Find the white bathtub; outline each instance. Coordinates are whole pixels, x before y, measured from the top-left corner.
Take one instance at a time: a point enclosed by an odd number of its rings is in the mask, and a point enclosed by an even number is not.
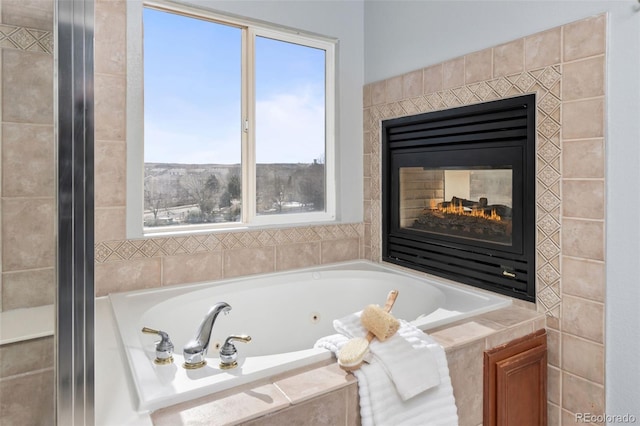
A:
[[[397,317],[410,321],[423,330],[509,305],[510,299],[435,278],[427,279],[367,261],[357,261],[282,273],[269,274],[253,277],[109,295],[123,347],[137,393],[139,410],[151,410],[185,401],[324,360],[332,356],[328,351],[312,348],[318,338],[334,333],[332,321],[374,303],[383,305],[389,290],[396,289],[400,291],[392,313]],[[206,367],[196,370],[183,369],[182,346],[194,336],[198,326],[211,306],[223,300],[233,307],[228,315],[219,315],[213,329]],[[239,367],[231,370],[220,370],[216,345],[232,334],[249,334],[253,340],[249,343],[237,342]],[[168,332],[175,346],[174,364],[161,366],[153,364],[156,336],[140,333],[143,326]]]

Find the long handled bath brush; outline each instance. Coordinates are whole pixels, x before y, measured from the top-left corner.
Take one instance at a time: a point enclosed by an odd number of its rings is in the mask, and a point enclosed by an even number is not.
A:
[[[369,344],[375,336],[379,334],[385,339],[391,336],[397,331],[399,324],[389,313],[393,306],[398,295],[398,290],[393,290],[388,293],[386,304],[383,309],[373,305],[370,305],[362,312],[371,311],[367,314],[370,327],[365,326],[370,330],[364,338],[359,337],[350,339],[340,350],[337,355],[339,367],[347,371],[352,371],[357,369],[362,365],[364,358],[368,352],[369,348]],[[389,315],[380,321],[380,313]],[[395,320],[395,324],[391,320]]]

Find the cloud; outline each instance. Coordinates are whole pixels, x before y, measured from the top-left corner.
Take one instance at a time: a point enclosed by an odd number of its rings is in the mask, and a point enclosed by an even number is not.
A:
[[[256,141],[257,163],[309,163],[324,154],[325,138],[325,118],[324,97],[312,95],[312,90],[307,89],[294,93],[281,93],[264,100],[259,100],[256,104]]]
[[[148,114],[145,124],[145,162],[153,162],[196,164],[235,164],[240,162],[241,130],[240,117],[230,108],[211,109],[206,111],[202,108],[172,102],[163,104],[173,105],[172,111],[164,110],[155,114]],[[307,163],[324,156],[325,146],[325,118],[324,93],[320,96],[314,94],[310,87],[291,93],[281,93],[273,95],[256,103],[256,142],[257,162],[262,163]]]

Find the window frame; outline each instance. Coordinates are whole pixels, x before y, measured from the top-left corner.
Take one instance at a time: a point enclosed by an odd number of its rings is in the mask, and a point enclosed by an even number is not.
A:
[[[127,171],[126,230],[127,238],[137,238],[162,235],[187,234],[288,225],[330,222],[336,220],[336,160],[335,156],[336,138],[336,40],[330,38],[293,29],[222,14],[208,9],[159,0],[127,0],[127,86],[126,109]],[[143,101],[144,79],[142,15],[145,7],[240,28],[242,32],[241,121],[239,126],[242,137],[241,155],[242,183],[242,213],[240,222],[182,225],[157,227],[145,227],[142,220],[144,209],[144,110]],[[255,37],[263,37],[325,50],[325,210],[319,212],[258,215],[256,211],[256,175],[255,104]]]

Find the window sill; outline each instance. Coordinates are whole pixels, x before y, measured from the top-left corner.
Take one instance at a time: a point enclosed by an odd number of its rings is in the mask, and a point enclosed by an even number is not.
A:
[[[277,229],[300,227],[325,226],[347,224],[351,222],[344,222],[334,219],[327,220],[305,221],[296,221],[277,223],[254,223],[250,224],[244,223],[220,224],[216,226],[206,225],[201,226],[197,225],[166,227],[154,229],[144,228],[142,234],[134,233],[126,237],[130,239],[183,236],[215,234],[234,232],[242,232]]]

